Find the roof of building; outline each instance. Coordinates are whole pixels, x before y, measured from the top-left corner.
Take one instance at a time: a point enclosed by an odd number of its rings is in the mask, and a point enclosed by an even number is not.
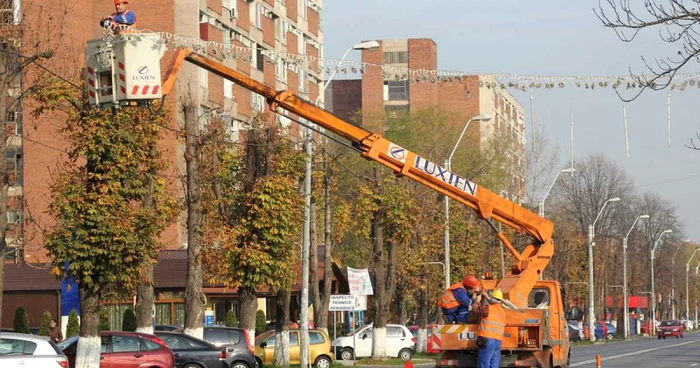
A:
[[[52,264],[48,263],[26,264],[17,264],[5,263],[5,291],[26,291],[59,290],[61,286],[57,278],[50,273]],[[159,259],[154,269],[155,288],[185,288],[187,269],[187,249],[182,250],[163,250],[159,252]],[[319,246],[317,265],[319,279],[324,279],[324,268],[325,254],[323,246]],[[340,282],[341,291],[347,285],[347,281],[343,282],[344,276],[335,261],[333,267],[333,274]],[[221,285],[210,285],[205,278],[202,287],[213,288],[221,287]],[[295,291],[301,288],[298,281],[293,287]]]

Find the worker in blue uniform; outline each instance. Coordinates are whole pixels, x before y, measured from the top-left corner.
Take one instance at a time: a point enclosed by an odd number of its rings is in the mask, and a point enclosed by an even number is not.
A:
[[[134,12],[127,9],[128,0],[114,0],[114,3],[116,12],[112,14],[108,17],[102,19],[100,23],[101,27],[109,28],[117,32],[118,32],[134,25],[136,20],[136,16]]]

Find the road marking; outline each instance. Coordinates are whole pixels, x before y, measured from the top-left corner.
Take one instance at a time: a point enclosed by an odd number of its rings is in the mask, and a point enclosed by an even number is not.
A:
[[[671,348],[691,344],[699,342],[697,341],[691,341],[667,346],[654,348],[646,349],[628,353],[618,355],[601,357],[605,361],[617,359],[629,356],[641,354],[649,352]],[[570,365],[570,367],[576,367],[594,363],[597,361],[594,359],[588,360],[576,363]],[[696,366],[699,363],[695,363]]]
[[[694,363],[690,365],[690,367],[694,367],[698,365],[699,364],[700,364],[700,363],[695,363]]]

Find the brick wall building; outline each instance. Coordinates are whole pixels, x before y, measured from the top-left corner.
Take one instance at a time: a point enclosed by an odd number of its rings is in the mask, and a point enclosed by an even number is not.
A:
[[[312,69],[280,59],[275,61],[263,55],[268,51],[279,53],[299,53],[317,56],[321,54],[323,35],[320,25],[321,0],[210,0],[195,2],[187,0],[139,0],[130,2],[129,7],[137,16],[136,28],[171,33],[179,36],[250,48],[254,50],[248,60],[225,58],[215,54],[208,55],[278,90],[289,89],[308,99],[316,99],[322,81],[317,69]],[[13,217],[17,229],[9,240],[13,247],[22,250],[18,255],[27,262],[44,262],[48,260],[42,246],[43,241],[39,225],[21,224],[22,218],[30,218],[44,228],[52,223],[45,213],[50,199],[49,186],[51,182],[50,173],[57,163],[65,160],[65,144],[60,138],[61,117],[41,117],[41,121],[30,117],[28,106],[12,117],[20,122],[17,135],[13,141],[16,145],[19,158],[8,159],[8,166],[16,167],[16,179],[9,193],[23,205]],[[23,45],[31,50],[37,42],[33,37],[37,23],[42,18],[60,19],[62,24],[46,31],[51,34],[60,34],[70,42],[70,47],[55,46],[56,54],[50,61],[52,71],[63,74],[66,68],[84,67],[84,50],[87,40],[102,37],[99,20],[115,11],[111,1],[99,0],[81,0],[79,6],[71,7],[68,1],[57,1],[46,4],[38,0],[10,3],[25,16],[18,25],[28,28]],[[176,90],[167,101],[194,100],[200,105],[200,116],[205,119],[215,113],[227,122],[230,135],[234,141],[254,115],[268,109],[262,97],[202,69],[185,63],[178,77]],[[171,131],[162,143],[162,148],[172,167],[169,177],[170,184],[178,189],[181,185],[178,173],[184,170],[182,147],[175,134]],[[183,217],[164,234],[162,239],[170,249],[183,247],[187,241]],[[277,116],[275,121],[289,127],[289,134],[300,135],[298,127]],[[170,50],[161,60],[163,72],[173,54]],[[182,121],[172,121],[171,128],[182,129]],[[172,103],[173,116],[178,117],[179,105]],[[68,76],[80,74],[74,69]],[[45,124],[48,119],[54,124]]]
[[[360,80],[333,80],[325,94],[326,108],[343,118],[351,121],[361,111],[362,119],[375,118],[379,116],[420,110],[432,106],[437,106],[445,111],[457,114],[459,121],[465,122],[470,118],[480,114],[490,114],[491,120],[487,122],[473,121],[468,128],[470,136],[478,136],[479,145],[496,136],[504,137],[512,141],[511,150],[507,153],[512,174],[507,193],[501,194],[515,201],[523,201],[525,192],[525,121],[524,108],[507,90],[487,87],[487,85],[496,82],[493,77],[472,75],[464,76],[462,83],[434,83],[430,82],[412,83],[408,80],[395,80],[395,78],[383,78],[381,68],[367,67]],[[379,49],[362,51],[362,62],[377,65],[382,65],[413,70],[438,70],[437,45],[432,39],[405,39],[403,40],[381,40]]]
[[[317,66],[310,67],[264,56],[273,52],[310,55],[318,57],[322,54],[323,36],[320,23],[323,0],[132,0],[127,7],[136,13],[136,28],[172,34],[180,37],[251,48],[250,58],[222,59],[221,53],[208,55],[226,65],[276,89],[288,89],[310,100],[317,98],[322,82]],[[8,202],[11,206],[11,230],[6,238],[13,251],[11,255],[16,263],[44,264],[50,262],[43,246],[42,231],[53,225],[53,220],[46,214],[51,198],[52,173],[60,163],[67,161],[67,143],[61,137],[61,129],[65,124],[65,117],[60,114],[46,115],[36,118],[31,113],[33,106],[28,102],[5,118],[7,128],[12,130],[11,153],[6,156],[6,164],[12,171]],[[17,29],[18,50],[25,56],[41,50],[52,50],[56,53],[50,60],[40,62],[45,72],[64,78],[78,85],[82,82],[81,70],[85,65],[85,51],[88,40],[102,37],[104,33],[99,24],[100,19],[114,12],[113,2],[108,0],[81,0],[77,2],[65,0],[10,0],[0,2],[0,28],[4,30],[11,28]],[[171,188],[182,193],[181,175],[184,171],[184,146],[176,131],[183,129],[181,101],[190,101],[198,106],[199,116],[204,120],[215,114],[227,122],[231,140],[237,140],[239,132],[245,130],[253,117],[268,108],[261,97],[188,63],[184,63],[176,82],[176,87],[166,100],[174,118],[161,143],[162,155],[171,163],[167,179]],[[186,218],[184,214],[160,236],[167,249],[186,248]],[[27,278],[28,284],[13,284],[11,288],[17,300],[21,300],[26,292],[38,293]],[[280,123],[290,134],[299,135],[301,130],[284,118],[273,117],[271,123]],[[29,88],[35,76],[26,74],[17,83],[17,92]],[[174,53],[170,49],[161,60],[161,70],[165,70]],[[48,274],[50,267],[42,268]],[[20,276],[12,280],[25,280]]]

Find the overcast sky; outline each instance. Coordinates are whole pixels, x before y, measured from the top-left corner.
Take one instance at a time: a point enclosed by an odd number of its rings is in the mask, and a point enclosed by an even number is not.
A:
[[[602,27],[592,10],[599,2],[587,0],[568,1],[554,0],[523,1],[517,0],[465,1],[429,0],[358,0],[348,1],[326,0],[323,8],[324,57],[339,59],[348,48],[359,41],[377,39],[431,38],[438,44],[438,69],[462,71],[470,73],[497,73],[527,75],[608,76],[627,75],[629,70],[644,72],[641,55],[651,58],[674,53],[673,49],[660,41],[656,29],[648,32],[631,44],[620,42],[612,30]],[[580,159],[591,154],[601,153],[624,169],[634,183],[638,193],[649,191],[656,192],[676,206],[688,238],[700,242],[700,217],[697,210],[700,205],[700,152],[685,147],[700,129],[700,88],[672,92],[672,117],[671,148],[667,144],[667,92],[648,92],[627,106],[629,129],[630,158],[626,158],[622,103],[610,88],[590,90],[568,87],[563,89],[537,90],[530,94],[512,92],[527,110],[527,138],[531,139],[529,97],[534,96],[535,125],[544,126],[551,142],[560,144],[562,168],[568,166],[570,117],[573,110],[575,126],[575,156]],[[700,71],[697,64],[691,64],[686,72]],[[359,60],[359,52],[349,54],[348,60]]]

